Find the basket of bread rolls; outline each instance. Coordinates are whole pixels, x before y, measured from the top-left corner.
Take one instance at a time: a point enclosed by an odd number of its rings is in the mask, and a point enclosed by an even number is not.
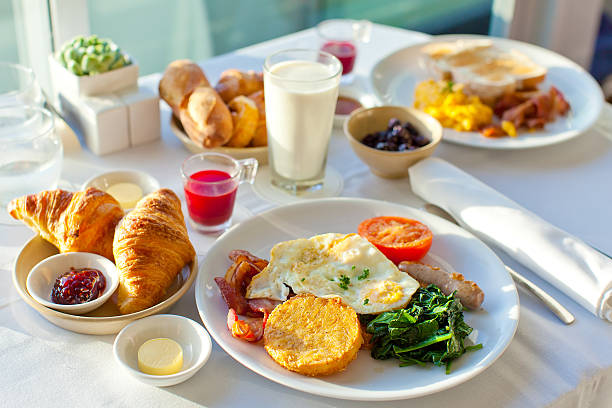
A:
[[[228,69],[222,73],[218,82],[214,87],[210,84],[203,70],[195,63],[189,60],[177,60],[168,65],[159,84],[159,95],[172,108],[171,129],[189,151],[196,153],[207,151],[214,151],[227,154],[237,159],[255,157],[261,165],[267,163],[268,158],[267,147],[267,135],[263,83],[263,74],[252,71],[242,71],[235,69]]]

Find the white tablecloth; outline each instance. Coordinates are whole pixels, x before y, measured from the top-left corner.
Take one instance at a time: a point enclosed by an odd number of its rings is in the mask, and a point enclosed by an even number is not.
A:
[[[442,406],[523,407],[602,407],[612,405],[612,328],[609,324],[595,317],[558,291],[502,254],[502,259],[540,285],[570,309],[578,319],[575,324],[566,327],[529,294],[520,291],[520,321],[515,339],[500,359],[479,376],[455,388],[419,399],[372,404],[322,398],[286,388],[250,372],[215,345],[210,360],[191,380],[170,388],[156,388],[139,383],[122,370],[112,357],[113,336],[90,336],[77,334],[55,327],[40,316],[19,298],[10,278],[13,261],[20,248],[33,233],[21,226],[12,227],[0,226],[0,406],[216,406],[309,406],[316,407],[351,406],[438,407]],[[523,151],[493,151],[441,143],[435,154],[458,166],[545,219],[607,252],[612,254],[612,216],[610,212],[612,201],[612,114],[603,114],[596,127],[580,138],[558,145]],[[146,171],[158,178],[162,185],[181,192],[179,165],[190,154],[173,135],[168,127],[169,109],[162,103],[162,141],[103,157],[96,157],[86,150],[66,152],[63,178],[76,186],[100,170],[131,167]],[[357,158],[339,132],[335,131],[330,146],[329,163],[344,176],[343,196],[374,198],[419,207],[424,203],[412,193],[407,179],[393,181],[376,178]],[[311,29],[202,62],[203,67],[212,83],[223,69],[232,67],[260,69],[265,56],[276,49],[313,46],[315,39]],[[427,39],[423,34],[375,25],[371,42],[360,50],[356,73],[365,85],[368,72],[379,58],[397,49]],[[249,185],[239,187],[237,221],[275,205],[260,198]],[[198,320],[193,287],[169,312]],[[203,256],[215,238],[189,231],[199,255]],[[142,78],[142,83],[156,89],[159,75]]]

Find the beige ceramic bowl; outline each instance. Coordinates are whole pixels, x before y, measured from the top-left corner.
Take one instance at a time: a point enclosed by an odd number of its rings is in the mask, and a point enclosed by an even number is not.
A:
[[[80,333],[100,335],[117,333],[132,321],[155,314],[164,312],[173,305],[189,290],[197,275],[197,257],[184,267],[167,290],[165,295],[159,303],[147,309],[134,313],[124,315],[120,314],[116,304],[116,291],[108,301],[98,308],[83,315],[75,315],[46,307],[34,299],[28,290],[26,282],[29,274],[33,267],[41,261],[53,255],[59,254],[57,248],[37,235],[24,245],[14,263],[13,276],[13,283],[20,297],[46,319],[52,323],[65,329]]]
[[[248,158],[256,158],[260,166],[268,163],[268,146],[238,148],[234,147],[228,147],[222,146],[209,149],[199,145],[189,138],[189,137],[185,132],[181,122],[172,114],[170,122],[170,127],[172,131],[189,151],[195,154],[205,152],[215,152],[225,154],[230,156],[237,160],[240,160]]]
[[[431,155],[441,140],[442,136],[442,127],[438,121],[429,115],[412,108],[397,106],[382,106],[363,109],[359,109],[353,112],[344,124],[344,132],[351,146],[360,159],[365,163],[376,176],[387,178],[399,178],[408,176],[407,169],[418,161]],[[386,129],[390,118],[396,118],[403,122],[409,121],[417,130],[432,142],[414,150],[401,152],[383,151],[366,146],[360,142],[366,135]]]

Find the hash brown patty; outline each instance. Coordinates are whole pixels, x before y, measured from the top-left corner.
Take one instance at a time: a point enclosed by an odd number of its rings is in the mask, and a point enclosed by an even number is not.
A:
[[[340,298],[320,298],[309,294],[295,296],[275,308],[269,316],[266,323],[264,333],[265,348],[268,353],[277,363],[291,371],[310,376],[319,376],[332,374],[343,370],[356,356],[363,341],[357,314],[351,307],[344,304]]]

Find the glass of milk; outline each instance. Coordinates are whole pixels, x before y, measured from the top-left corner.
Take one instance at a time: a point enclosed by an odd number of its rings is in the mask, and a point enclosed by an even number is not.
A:
[[[342,64],[335,56],[319,50],[293,49],[278,52],[267,57],[264,64],[264,85],[266,118],[268,134],[269,158],[272,184],[294,194],[321,188],[323,184],[328,146],[331,134],[342,68]]]
[[[60,137],[55,132],[53,115],[48,111],[40,107],[27,105],[0,106],[0,223],[7,224],[15,223],[5,210],[10,200],[23,195],[37,193],[44,190],[56,188],[60,178],[63,150]]]

